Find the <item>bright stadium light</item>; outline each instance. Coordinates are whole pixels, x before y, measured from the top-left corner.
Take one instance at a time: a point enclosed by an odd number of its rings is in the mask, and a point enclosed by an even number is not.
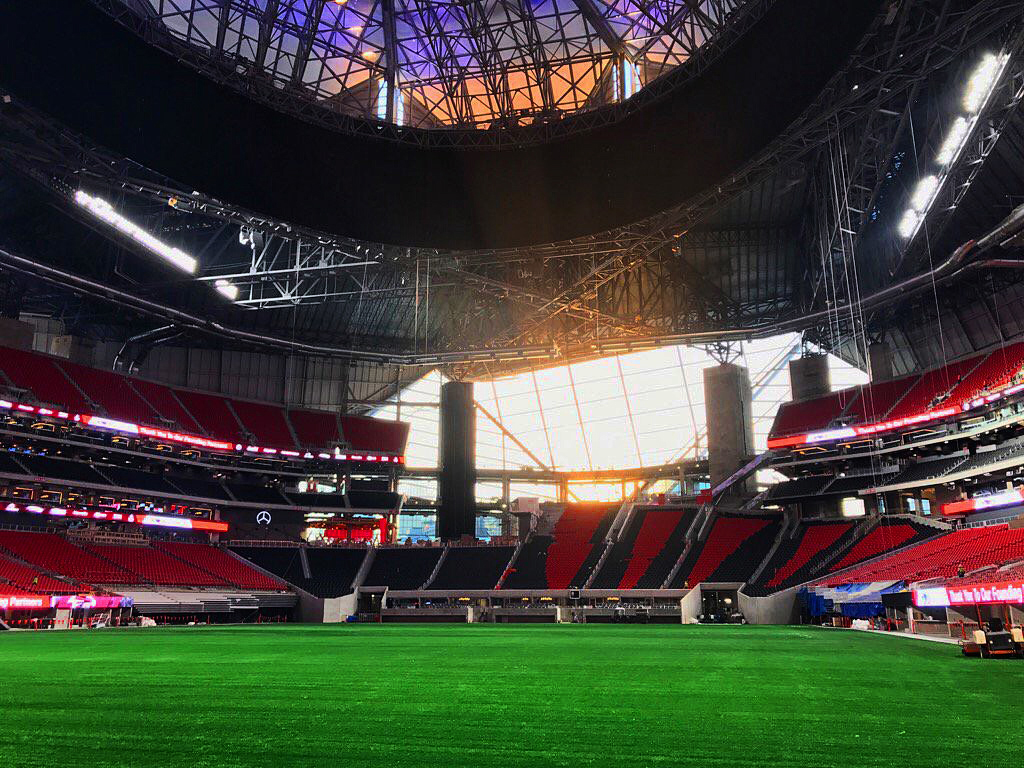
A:
[[[222,295],[231,301],[235,301],[239,294],[238,287],[227,280],[223,279],[219,279],[215,281],[215,289]]]
[[[949,132],[936,157],[936,161],[943,166],[948,166],[958,157],[972,131],[975,121],[962,116],[957,118],[951,126]]]
[[[921,215],[916,211],[908,209],[904,214],[898,225],[898,231],[901,237],[906,238],[910,238],[915,234],[921,223],[922,219]]]
[[[920,179],[910,199],[911,208],[915,211],[922,213],[928,210],[939,188],[939,178],[935,175],[928,175]]]
[[[198,266],[197,260],[177,248],[168,245],[130,221],[114,210],[110,203],[101,198],[90,195],[79,189],[74,196],[75,202],[80,206],[158,256],[189,274],[195,274]]]
[[[966,111],[973,114],[980,112],[986,103],[1008,62],[1010,58],[1008,54],[998,54],[987,53],[972,74],[968,82],[963,101],[963,106]]]

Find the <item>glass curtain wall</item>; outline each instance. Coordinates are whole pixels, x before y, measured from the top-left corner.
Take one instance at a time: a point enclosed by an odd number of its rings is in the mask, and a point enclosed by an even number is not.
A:
[[[546,467],[567,472],[652,466],[706,456],[706,429],[702,370],[717,364],[705,351],[681,345],[533,371],[476,383],[477,417],[477,463],[479,468],[507,469]],[[755,446],[762,451],[779,404],[791,399],[787,362],[800,354],[800,336],[787,335],[745,344],[739,364],[747,367],[752,385]],[[373,414],[382,418],[399,418],[412,424],[406,462],[409,467],[437,467],[438,413],[437,406],[400,406],[395,403],[378,408]],[[436,370],[404,389],[396,400],[437,404],[443,377]],[[832,388],[839,389],[867,382],[866,373],[830,356]],[[484,498],[500,494],[500,490],[482,482],[479,490]],[[595,499],[621,492],[616,485],[613,492],[595,488],[587,496]],[[537,493],[511,494],[546,496],[540,487]]]

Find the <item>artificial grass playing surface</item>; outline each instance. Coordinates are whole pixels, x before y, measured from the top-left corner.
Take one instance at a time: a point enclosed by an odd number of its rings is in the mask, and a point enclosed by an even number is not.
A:
[[[1016,765],[1024,754],[1024,732],[1020,724],[1024,662],[964,659],[956,646],[856,632],[799,627],[539,625],[279,626],[0,633],[0,766],[452,766],[672,766],[676,765],[919,766]]]

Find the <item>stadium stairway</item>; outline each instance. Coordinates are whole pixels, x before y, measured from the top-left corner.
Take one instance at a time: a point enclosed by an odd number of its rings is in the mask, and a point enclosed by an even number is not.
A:
[[[620,507],[597,504],[568,504],[555,527],[553,542],[549,548],[545,568],[546,583],[550,589],[565,589],[571,586],[583,586],[604,550],[600,548]]]
[[[553,535],[531,532],[521,546],[518,554],[509,569],[507,575],[502,584],[502,589],[547,589],[546,564],[549,549],[554,539]]]
[[[451,549],[450,544],[443,547],[441,555],[434,568],[421,588],[425,590],[430,588],[431,583],[433,582],[443,565],[448,556]]]
[[[785,536],[760,573],[751,577],[751,584],[768,593],[806,582],[813,578],[813,572],[820,566],[820,562],[831,555],[846,550],[855,539],[856,523],[836,519],[835,521],[810,521],[797,523],[792,532]]]
[[[635,503],[631,501],[623,501],[610,526],[607,534],[602,544],[601,553],[597,561],[587,576],[582,588],[590,588],[593,584],[595,578],[602,568],[610,555],[613,548],[634,514]]]
[[[693,520],[693,513],[689,513],[681,508],[668,508],[637,505],[624,525],[619,536],[609,549],[608,556],[592,579],[591,586],[595,588],[612,589],[659,588],[669,571],[674,565],[681,549],[685,547],[686,532]]]
[[[375,547],[368,548],[361,564],[353,580],[352,585],[353,590],[358,589],[363,585],[375,559],[376,551]]]
[[[386,587],[396,590],[420,590],[434,570],[444,550],[439,547],[379,547],[374,560],[365,580],[365,587]]]
[[[713,518],[706,538],[692,550],[674,577],[672,588],[684,588],[687,583],[692,587],[704,582],[746,582],[759,564],[763,561],[776,537],[782,522],[779,516],[756,516],[719,513]]]
[[[513,570],[522,550],[526,540],[520,539],[517,543],[495,587],[497,590],[501,590],[504,586],[509,575]]]
[[[512,546],[449,546],[445,556],[441,561],[426,588],[437,590],[488,590],[495,589],[506,569],[514,551]]]

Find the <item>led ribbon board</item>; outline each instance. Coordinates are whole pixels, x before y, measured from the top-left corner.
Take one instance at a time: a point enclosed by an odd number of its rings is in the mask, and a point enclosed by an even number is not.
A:
[[[118,608],[128,608],[134,605],[133,598],[118,596],[88,594],[90,595],[72,595],[52,596],[49,600],[49,607],[53,609],[88,610],[104,610]]]
[[[852,426],[817,432],[768,439],[767,446],[769,450],[780,448],[808,445],[865,437],[884,432],[938,420],[976,409],[1024,390],[1024,384],[1019,384],[990,395],[965,402],[960,405],[926,411],[906,417],[868,424]]]
[[[37,595],[4,595],[0,594],[0,611],[44,611],[50,609],[50,597]]]
[[[949,607],[994,604],[1024,604],[1024,581],[977,584],[961,587],[933,587],[913,590],[914,604],[919,607]]]
[[[316,454],[292,450],[241,444],[108,418],[89,414],[79,414],[0,399],[0,409],[76,422],[90,429],[112,432],[160,441],[178,443],[211,450],[282,457],[290,460],[319,458],[324,460],[369,462],[400,465],[405,463],[405,456],[371,453],[350,453],[337,450],[333,453],[323,452]]]
[[[982,510],[1004,507],[1024,503],[1024,486],[1010,490],[984,496],[980,496],[965,500],[943,504],[940,512],[945,516],[962,515]]]
[[[229,528],[228,522],[210,521],[174,516],[147,514],[149,513],[126,513],[97,510],[90,510],[59,507],[47,507],[31,504],[25,505],[12,502],[4,505],[4,510],[10,513],[19,513],[43,515],[58,517],[93,520],[105,522],[121,522],[147,526],[171,528],[220,533],[227,532]]]

